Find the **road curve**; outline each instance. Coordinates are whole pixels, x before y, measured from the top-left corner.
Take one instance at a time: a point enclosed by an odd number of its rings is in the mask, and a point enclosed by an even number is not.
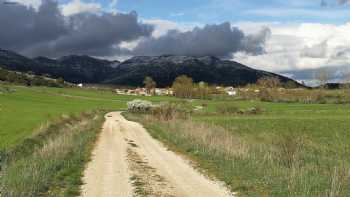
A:
[[[151,137],[147,131],[140,124],[126,120],[119,112],[113,112],[106,115],[106,122],[104,123],[103,130],[93,152],[92,160],[88,165],[84,173],[82,192],[81,196],[86,197],[114,197],[145,196],[164,196],[187,197],[220,197],[233,196],[223,184],[209,179],[201,174],[191,166],[189,162],[178,155],[168,150],[159,142]]]

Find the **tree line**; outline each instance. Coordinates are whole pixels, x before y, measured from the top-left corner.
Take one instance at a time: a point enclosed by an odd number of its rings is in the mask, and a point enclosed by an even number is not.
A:
[[[174,93],[174,96],[182,98],[193,99],[191,98],[196,98],[205,99],[210,97],[210,95],[214,93],[215,89],[213,86],[209,86],[208,84],[204,82],[194,83],[192,78],[189,77],[185,75],[181,75],[176,78],[173,83],[171,87]],[[152,78],[147,76],[144,81],[144,84],[146,89],[148,93],[153,94],[155,93],[154,90],[157,86],[157,84]]]
[[[0,81],[3,81],[16,84],[30,86],[39,86],[58,87],[62,87],[66,86],[64,80],[61,78],[57,79],[53,79],[43,76],[35,75],[24,73],[10,71],[0,68]]]

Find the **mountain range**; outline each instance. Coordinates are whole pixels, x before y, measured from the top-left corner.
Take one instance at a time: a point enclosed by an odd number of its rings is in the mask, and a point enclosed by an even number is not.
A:
[[[348,83],[350,79],[350,66],[348,65],[345,65],[341,66],[330,66],[326,67],[309,69],[296,70],[292,70],[282,71],[278,73],[282,75],[290,77],[299,81],[303,81],[304,82],[309,86],[314,86],[319,85],[317,80],[316,77],[318,73],[323,72],[327,73],[329,83],[344,83],[344,82]]]
[[[231,86],[237,86],[255,83],[261,78],[266,77],[278,77],[282,83],[292,82],[298,84],[295,81],[287,77],[264,71],[256,70],[234,61],[224,60],[211,56],[196,57],[192,56],[176,56],[172,55],[152,56],[136,56],[122,62],[105,60],[83,55],[74,55],[66,56],[56,59],[52,59],[45,57],[30,58],[23,56],[11,51],[0,49],[0,67],[10,70],[25,72],[29,72],[40,75],[45,74],[55,78],[62,78],[66,81],[74,83],[92,83],[109,84],[133,86],[142,86],[144,78],[148,76],[152,77],[157,83],[158,87],[164,87],[171,86],[175,78],[180,75],[186,75],[193,78],[194,82],[198,82],[203,81],[212,84]]]

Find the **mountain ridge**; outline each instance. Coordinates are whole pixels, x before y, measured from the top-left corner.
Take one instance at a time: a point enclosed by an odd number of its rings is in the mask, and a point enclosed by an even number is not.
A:
[[[203,81],[212,84],[231,86],[241,86],[257,82],[260,78],[267,77],[278,77],[284,84],[290,81],[300,86],[302,85],[289,78],[277,74],[251,68],[247,66],[231,60],[222,60],[214,56],[200,56],[202,57],[188,56],[165,55],[157,56],[136,56],[122,62],[100,59],[84,55],[72,55],[66,56],[56,59],[52,59],[45,57],[28,58],[20,55],[14,52],[0,49],[0,66],[6,69],[24,72],[32,72],[36,74],[48,74],[53,77],[58,78],[62,77],[66,81],[74,83],[96,83],[135,86],[143,86],[143,81],[146,76],[152,77],[157,83],[159,87],[169,87],[177,76],[182,75],[186,75],[193,78],[194,82],[198,82]]]

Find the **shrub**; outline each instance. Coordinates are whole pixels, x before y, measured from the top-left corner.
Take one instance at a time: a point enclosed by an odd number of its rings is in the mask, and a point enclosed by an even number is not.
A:
[[[226,105],[218,105],[216,109],[217,113],[227,115],[257,115],[262,113],[263,111],[263,109],[262,108],[258,106],[252,107],[248,109],[244,110],[238,108],[238,107],[234,105],[230,105],[224,104]]]
[[[224,104],[226,105],[221,105],[217,106],[217,112],[221,114],[236,114],[240,112],[238,111],[240,111],[238,107],[234,105],[230,105]]]
[[[127,103],[128,109],[128,111],[136,113],[142,112],[141,113],[149,112],[151,109],[153,105],[152,104],[150,101],[148,101],[136,99],[136,100],[131,101]]]
[[[250,108],[244,112],[247,114],[251,114],[255,115],[260,114],[264,111],[263,110],[261,107],[258,106]]]
[[[262,87],[269,88],[273,88],[280,87],[281,85],[280,79],[276,77],[262,77],[264,78],[260,78],[257,82],[258,85]]]
[[[189,116],[192,112],[192,106],[189,106],[185,104],[173,103],[164,103],[157,106],[154,106],[151,111],[151,113],[153,116],[159,120],[166,120],[164,121],[172,120],[176,118],[185,119],[189,117]]]
[[[162,104],[153,108],[152,107],[151,113],[154,117],[160,120],[170,120],[175,118],[177,111],[175,104]]]

